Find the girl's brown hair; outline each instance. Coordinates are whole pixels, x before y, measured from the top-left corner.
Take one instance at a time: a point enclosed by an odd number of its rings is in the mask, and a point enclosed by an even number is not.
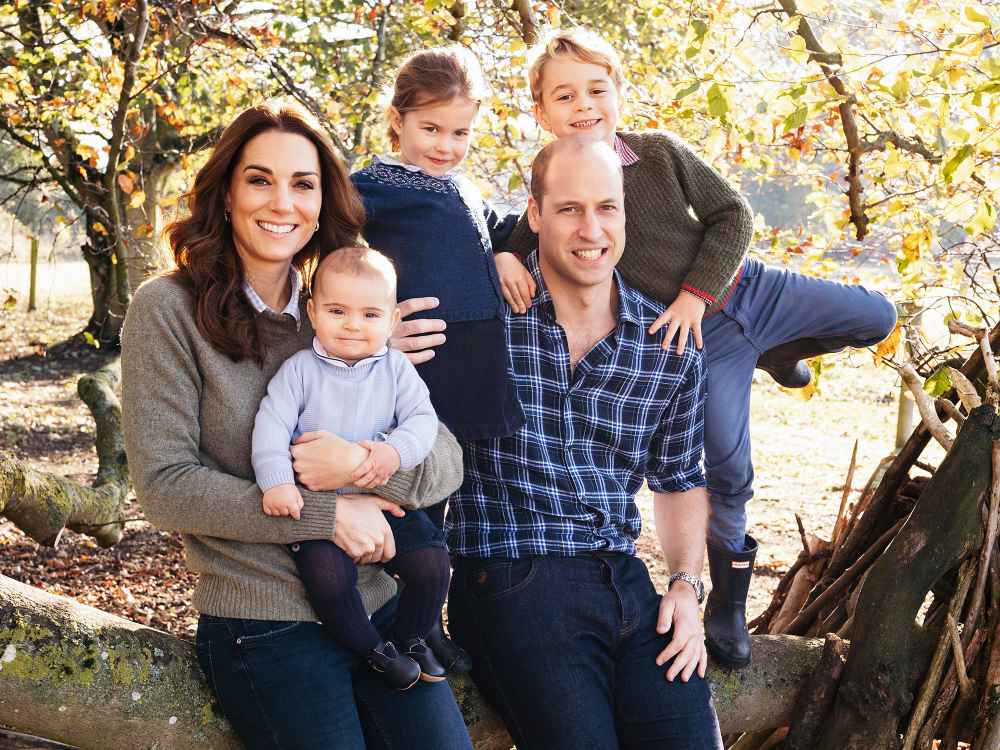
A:
[[[408,112],[425,107],[448,102],[457,97],[463,97],[480,105],[489,94],[489,88],[480,66],[474,55],[463,47],[456,45],[416,52],[404,61],[396,75],[390,104],[402,118]],[[400,146],[398,137],[390,122],[387,131],[393,150],[398,150]]]
[[[250,357],[260,365],[263,361],[266,346],[260,335],[255,312],[242,291],[245,279],[244,270],[235,248],[231,226],[225,215],[225,199],[234,170],[247,143],[261,133],[273,130],[301,135],[316,146],[321,167],[322,205],[318,219],[319,228],[291,262],[301,274],[318,257],[335,248],[356,243],[365,217],[363,204],[349,180],[346,168],[336,153],[329,137],[315,119],[301,106],[287,101],[263,104],[246,109],[224,130],[205,165],[198,172],[192,190],[185,196],[190,215],[169,225],[166,231],[177,268],[169,274],[183,283],[194,297],[196,321],[199,331],[209,343],[236,362]]]

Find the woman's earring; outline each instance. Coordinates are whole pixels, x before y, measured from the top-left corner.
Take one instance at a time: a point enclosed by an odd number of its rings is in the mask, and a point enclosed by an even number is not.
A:
[[[228,209],[224,209],[224,212],[225,220],[228,224],[230,221],[230,212]]]
[[[317,220],[315,227],[314,228],[314,233],[319,230],[320,226],[320,224]]]

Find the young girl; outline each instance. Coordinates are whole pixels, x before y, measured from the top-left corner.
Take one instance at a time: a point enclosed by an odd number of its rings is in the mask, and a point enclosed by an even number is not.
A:
[[[428,387],[437,417],[461,440],[507,436],[517,430],[525,420],[510,375],[501,311],[502,297],[493,257],[494,248],[503,245],[518,216],[500,217],[487,206],[475,186],[457,171],[469,148],[475,118],[488,89],[477,60],[463,47],[452,47],[416,52],[398,70],[388,114],[388,134],[395,156],[382,156],[350,177],[363,199],[367,217],[362,236],[392,259],[399,277],[398,298],[437,297],[440,305],[423,317],[444,319],[447,324],[446,340],[432,359],[416,367]],[[427,636],[429,645],[453,672],[460,655],[438,629]],[[428,509],[428,514],[439,526],[443,525],[444,503]]]

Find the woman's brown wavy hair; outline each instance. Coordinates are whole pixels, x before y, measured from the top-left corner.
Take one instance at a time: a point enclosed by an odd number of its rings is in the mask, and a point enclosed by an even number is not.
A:
[[[237,362],[249,358],[262,365],[266,347],[258,328],[258,317],[243,293],[244,271],[234,244],[231,226],[225,216],[225,198],[235,168],[247,143],[261,133],[273,130],[301,135],[311,141],[317,149],[321,167],[322,205],[319,217],[319,228],[304,247],[293,257],[292,264],[303,274],[313,261],[336,248],[357,243],[359,232],[364,222],[363,204],[349,179],[346,167],[336,153],[329,137],[311,114],[299,105],[288,102],[272,102],[247,108],[223,131],[208,160],[196,176],[193,189],[185,196],[190,215],[171,224],[166,231],[177,268],[169,274],[183,283],[194,296],[196,321],[200,334],[218,350]]]

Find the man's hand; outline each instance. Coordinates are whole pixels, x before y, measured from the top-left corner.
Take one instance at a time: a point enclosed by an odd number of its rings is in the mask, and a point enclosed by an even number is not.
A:
[[[414,365],[428,361],[436,355],[432,348],[443,344],[447,338],[442,332],[446,329],[446,321],[439,319],[420,319],[408,321],[404,318],[414,313],[436,308],[439,304],[439,299],[432,297],[406,299],[399,303],[398,307],[402,320],[396,326],[390,339],[390,346],[405,353]]]
[[[357,487],[364,489],[370,489],[386,483],[400,469],[400,456],[395,447],[387,442],[360,441],[359,445],[369,451],[368,456],[356,470],[352,476],[352,483]]]
[[[504,298],[516,314],[524,314],[531,305],[537,290],[534,280],[517,255],[510,252],[503,252],[495,254],[494,258]]]
[[[676,657],[665,675],[670,682],[679,674],[683,682],[687,682],[696,669],[700,677],[704,677],[707,665],[707,653],[704,638],[704,632],[699,616],[699,607],[694,589],[684,581],[675,581],[667,593],[661,600],[657,625],[657,632],[663,634],[672,631],[672,637],[666,648],[659,654],[656,660],[657,665],[661,666],[673,657]]]
[[[323,431],[305,433],[296,439],[290,449],[293,461],[293,468],[296,473],[299,484],[313,491],[327,491],[339,489],[350,484],[354,470],[368,457],[368,451],[357,444],[349,442],[331,433]]]
[[[262,505],[264,513],[269,516],[287,516],[296,520],[300,520],[300,512],[303,506],[303,502],[300,492],[293,484],[282,484],[272,487],[263,493]]]
[[[667,352],[675,336],[679,334],[677,344],[677,354],[682,355],[686,346],[689,332],[693,333],[696,346],[700,350],[703,346],[701,324],[707,306],[706,302],[699,297],[689,292],[682,290],[674,301],[654,322],[649,329],[649,334],[654,334],[666,324],[668,327],[661,347]]]
[[[370,495],[354,494],[338,496],[335,528],[332,541],[346,553],[357,564],[365,564],[387,562],[395,556],[394,538],[382,511],[387,510],[398,516],[404,515],[400,508],[392,503]]]

